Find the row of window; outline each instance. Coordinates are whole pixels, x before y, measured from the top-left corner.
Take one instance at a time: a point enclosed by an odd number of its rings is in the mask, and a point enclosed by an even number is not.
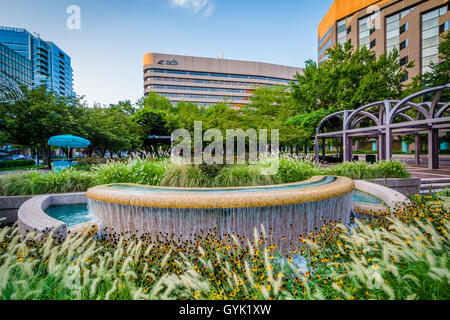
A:
[[[330,38],[319,52],[318,54],[319,58],[331,45],[331,38]]]
[[[261,76],[257,76],[241,75],[235,74],[213,73],[206,72],[186,71],[177,70],[157,69],[150,69],[151,74],[152,73],[163,73],[172,74],[195,75],[199,76],[222,77],[235,78],[250,79],[263,80],[267,81],[288,82],[292,81],[291,80],[276,78],[267,77]]]
[[[4,45],[0,44],[0,72],[4,73],[14,80],[24,85],[31,86],[32,82],[32,69],[31,62]]]
[[[325,41],[332,31],[332,27],[330,27],[328,31],[326,33],[318,43],[318,48],[320,48],[320,47],[324,41]]]
[[[346,23],[347,23],[346,19],[342,20],[337,23],[337,43],[342,44],[343,44],[346,42],[347,36],[347,30]]]
[[[220,88],[200,87],[182,86],[162,85],[150,85],[150,88],[161,89],[183,90],[207,91],[224,92],[245,93],[247,93],[247,90],[241,89],[232,89]]]
[[[446,31],[446,25],[448,31],[448,20],[444,27],[439,26],[439,17],[447,13],[447,5],[439,8],[422,15],[422,73],[425,73],[431,71],[431,64],[438,63],[439,59],[439,54],[438,50],[439,46],[439,37],[440,33]]]
[[[244,86],[248,87],[252,87],[264,85],[266,84],[261,83],[255,83],[243,82],[231,81],[209,80],[193,79],[183,78],[161,77],[148,77],[144,79],[146,80],[144,81],[163,81],[191,83],[213,84],[222,85]]]
[[[206,102],[195,102],[195,104],[199,107],[205,107],[207,108],[212,106],[218,103]],[[176,104],[181,102],[184,100],[173,100],[171,101],[173,105],[177,105]]]
[[[234,96],[230,96],[212,95],[192,94],[172,93],[156,92],[159,94],[166,97],[171,98],[184,98],[203,99],[207,99],[228,100],[244,100],[248,99],[248,97]]]

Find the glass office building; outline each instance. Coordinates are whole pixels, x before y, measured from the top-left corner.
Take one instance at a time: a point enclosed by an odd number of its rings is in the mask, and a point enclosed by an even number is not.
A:
[[[12,50],[26,59],[29,60],[32,66],[32,86],[46,85],[51,90],[63,96],[70,96],[74,95],[73,90],[73,71],[71,65],[71,59],[68,55],[52,42],[43,40],[38,36],[33,35],[24,29],[5,27],[0,27],[0,43]]]
[[[24,85],[31,89],[33,80],[32,69],[32,65],[31,61],[24,57],[20,54],[4,45],[0,44],[0,74],[5,75],[10,79],[15,81],[19,85]]]

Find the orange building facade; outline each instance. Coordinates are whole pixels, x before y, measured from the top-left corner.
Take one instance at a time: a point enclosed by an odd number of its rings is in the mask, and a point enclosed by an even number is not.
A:
[[[417,75],[430,70],[430,65],[439,61],[438,47],[442,36],[449,28],[449,0],[336,0],[325,15],[318,28],[318,64],[328,60],[327,49],[341,43],[349,42],[354,46],[365,46],[375,51],[378,56],[387,51],[397,49],[400,54],[400,64],[404,65],[414,60],[414,67],[410,69],[408,76],[404,78],[405,82]]]

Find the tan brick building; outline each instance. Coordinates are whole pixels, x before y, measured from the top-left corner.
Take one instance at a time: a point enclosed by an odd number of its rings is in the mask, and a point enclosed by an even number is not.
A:
[[[287,84],[293,79],[295,74],[303,71],[299,68],[265,63],[235,60],[216,58],[206,58],[166,54],[150,53],[144,56],[144,94],[146,95],[150,92],[155,92],[166,97],[174,104],[180,101],[192,102],[202,106],[207,106],[225,101],[236,107],[250,103],[249,99],[252,95],[256,87],[263,85],[274,85]]]
[[[365,46],[375,51],[378,56],[385,52],[397,48],[400,54],[400,64],[403,65],[414,60],[415,65],[404,80],[405,82],[419,74],[430,70],[430,63],[438,63],[438,48],[440,41],[440,35],[449,29],[450,12],[448,11],[449,1],[441,0],[360,0],[336,0],[331,7],[321,22],[318,29],[318,62],[321,63],[327,60],[326,49],[340,43],[349,42],[354,46]]]

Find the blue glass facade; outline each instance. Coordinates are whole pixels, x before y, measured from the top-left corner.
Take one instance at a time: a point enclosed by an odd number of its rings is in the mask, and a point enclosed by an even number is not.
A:
[[[30,61],[32,65],[32,86],[38,86],[44,84],[51,90],[63,96],[74,96],[72,84],[73,82],[72,78],[73,72],[71,65],[71,58],[52,42],[42,40],[39,36],[34,36],[25,29],[5,27],[0,27],[0,43],[10,48]]]
[[[5,74],[9,78],[14,81],[19,85],[24,85],[31,88],[33,82],[32,65],[31,61],[19,54],[15,51],[4,45],[0,44],[0,74]]]

